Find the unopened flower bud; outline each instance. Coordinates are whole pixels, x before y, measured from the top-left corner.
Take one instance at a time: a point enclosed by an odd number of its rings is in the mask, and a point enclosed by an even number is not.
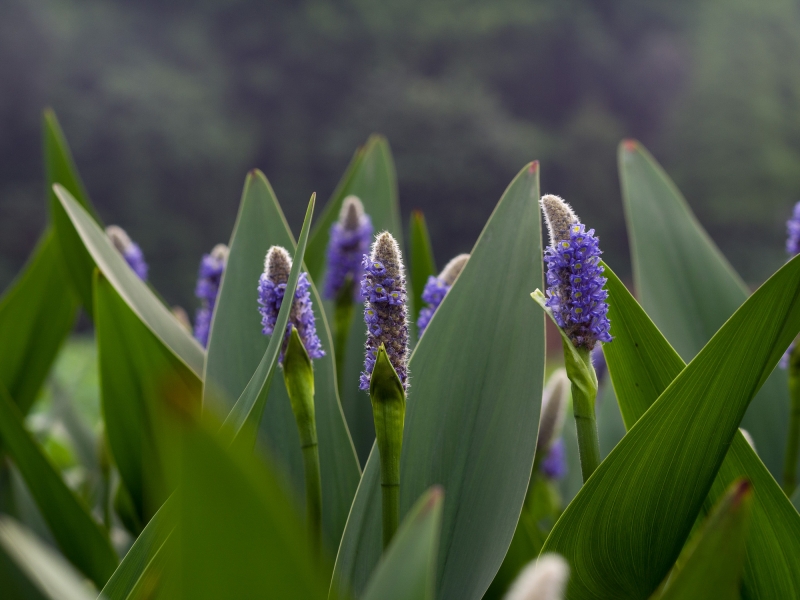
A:
[[[470,254],[460,254],[451,260],[437,277],[430,276],[423,291],[422,298],[427,305],[421,309],[417,322],[420,336],[424,332],[435,312],[454,283],[466,264],[469,258]]]
[[[551,553],[541,555],[541,556],[527,565],[522,571],[514,582],[506,595],[504,600],[562,600],[569,574],[569,566],[566,560],[559,555]]]
[[[543,391],[542,398],[541,414],[539,426],[539,433],[537,441],[537,452],[541,451],[546,452],[561,434],[565,418],[570,382],[567,376],[566,370],[562,368],[552,374]]]
[[[197,298],[201,300],[201,305],[196,312],[195,321],[194,336],[203,346],[207,346],[212,317],[220,287],[222,277],[226,267],[229,251],[228,247],[223,244],[218,244],[212,249],[211,253],[204,255],[201,260],[195,294]]]
[[[140,247],[134,242],[130,238],[123,228],[115,225],[110,225],[105,230],[107,235],[114,246],[117,250],[124,258],[127,263],[141,280],[146,281],[148,273],[148,266],[144,259],[143,253]]]
[[[370,217],[365,212],[361,201],[357,196],[351,195],[344,199],[340,213],[339,220],[331,226],[329,242],[327,252],[327,271],[325,285],[325,297],[329,299],[335,299],[349,279],[353,284],[355,297],[360,298],[358,286],[363,274],[362,257],[368,251],[373,229]]]

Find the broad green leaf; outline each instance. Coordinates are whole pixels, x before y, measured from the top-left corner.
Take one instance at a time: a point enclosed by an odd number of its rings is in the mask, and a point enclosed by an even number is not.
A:
[[[411,314],[413,324],[418,320],[419,312],[423,305],[422,295],[426,282],[430,276],[435,276],[437,272],[430,239],[424,215],[421,211],[417,210],[411,212],[409,232],[409,266],[411,285],[414,292]]]
[[[6,554],[25,575],[29,583],[27,593],[35,592],[34,598],[46,598],[50,600],[93,600],[95,596],[78,573],[55,552],[23,527],[8,517],[0,517],[0,554]],[[14,590],[3,587],[3,599],[24,598],[14,594]],[[10,598],[5,593],[13,594]]]
[[[63,481],[60,474],[24,427],[21,415],[4,388],[0,385],[0,439],[22,475],[28,488],[61,550],[67,558],[100,588],[113,572],[118,562],[105,531],[95,522],[86,506]]]
[[[745,544],[749,526],[753,492],[750,482],[743,480],[733,483],[719,502],[701,529],[690,541],[679,560],[679,566],[675,572],[670,574],[669,580],[661,593],[654,595],[655,600],[705,600],[712,598],[723,600],[737,600],[741,598],[740,583],[745,557]]]
[[[124,600],[137,597],[134,593],[136,589],[147,577],[154,565],[158,556],[162,555],[163,548],[174,528],[174,515],[175,501],[170,497],[155,514],[132,545],[116,570],[103,588],[101,594],[102,600]]]
[[[181,393],[199,406],[201,401],[201,380],[165,346],[139,318],[102,273],[96,271],[94,286],[95,320],[102,405],[107,439],[124,484],[132,499],[140,522],[145,524],[165,500],[168,492],[162,485],[147,487],[146,481],[157,482],[162,468],[154,441],[158,406],[164,402],[165,395],[179,388]]]
[[[145,283],[140,280],[127,264],[122,256],[113,246],[105,233],[65,188],[56,184],[53,189],[94,262],[118,293],[138,317],[162,343],[198,377],[202,377],[205,354],[201,346],[155,295]]]
[[[358,196],[364,204],[365,212],[371,217],[375,234],[387,230],[402,244],[402,230],[397,195],[397,185],[394,166],[388,143],[382,136],[373,135],[356,155],[333,195],[326,205],[310,237],[306,263],[313,280],[322,284],[326,275],[325,258],[330,228],[338,217],[344,197],[352,194]],[[344,357],[338,357],[343,361],[342,380],[338,382],[341,401],[351,435],[361,463],[365,462],[375,437],[370,404],[364,401],[363,394],[358,388],[360,373],[363,369],[363,351],[366,338],[366,328],[356,307]],[[333,302],[326,300],[325,307],[329,322],[333,322],[334,310]]]
[[[659,329],[685,361],[690,361],[745,300],[750,292],[696,219],[680,192],[648,152],[636,142],[626,140],[619,149],[620,175],[630,238],[635,286],[642,305]],[[761,458],[773,474],[780,477],[783,463],[789,405],[786,373],[778,368],[763,386],[741,423],[753,436]]]
[[[542,313],[530,303],[528,293],[542,285],[541,245],[537,162],[525,167],[507,189],[475,245],[470,260],[438,309],[437,315],[415,349],[410,362],[411,384],[408,399],[401,464],[401,517],[427,488],[438,483],[445,490],[440,553],[437,568],[437,598],[480,599],[496,574],[511,541],[527,490],[536,442],[544,366],[544,322]],[[381,552],[381,523],[378,455],[373,449],[356,495],[334,569],[338,585],[361,594]]]
[[[747,407],[800,328],[800,260],[792,260],[755,292],[683,371],[670,384],[597,469],[565,511],[550,534],[543,550],[558,552],[570,562],[572,571],[568,591],[568,598],[640,598],[653,592],[674,562],[708,494]],[[612,291],[608,300],[612,307],[616,297]],[[635,340],[641,347],[648,343],[647,339]]]
[[[223,401],[222,412],[227,412],[248,384],[270,342],[270,337],[263,335],[257,301],[257,281],[263,270],[264,258],[270,246],[279,245],[293,251],[295,242],[279,204],[267,180],[261,172],[253,171],[247,176],[236,223],[230,245],[231,250],[217,302],[209,343],[204,394],[208,403],[218,396]],[[312,282],[311,294],[317,328],[326,356],[315,361],[315,404],[323,489],[323,525],[326,541],[332,553],[338,545],[360,477],[360,470],[338,398],[331,338],[321,300]],[[299,440],[283,378],[277,377],[272,382],[260,427],[261,437],[272,451],[271,457],[294,484],[299,498],[303,498],[304,474]]]
[[[218,423],[198,423],[179,408],[161,440],[169,457],[170,481],[176,491],[170,502],[174,502],[174,530],[169,539],[168,565],[161,577],[174,593],[165,597],[198,600],[206,599],[264,597],[275,598],[324,599],[327,589],[326,569],[312,555],[307,534],[290,499],[272,470],[251,449],[238,444],[228,445],[223,436],[217,435]]]
[[[47,185],[52,223],[54,227],[63,265],[69,275],[68,279],[89,314],[93,315],[92,304],[92,275],[94,264],[89,253],[82,243],[74,225],[53,192],[53,185],[58,184],[68,191],[87,212],[89,217],[100,226],[101,222],[88,196],[79,175],[66,139],[53,111],[49,109],[44,112],[43,121],[43,142]]]
[[[443,494],[441,488],[433,488],[423,495],[412,508],[398,530],[395,537],[377,567],[364,595],[364,600],[433,600],[435,592],[435,582],[436,562],[441,521]]]
[[[237,438],[243,433],[248,436],[256,432],[262,419],[267,398],[277,365],[280,351],[284,338],[280,335],[271,335],[268,345],[255,371],[225,419],[225,425],[229,425],[235,433],[234,437]],[[287,326],[294,296],[300,273],[303,269],[303,258],[306,248],[315,202],[315,195],[311,195],[297,246],[293,258],[292,268],[287,281],[284,296],[274,329],[277,332],[285,331]]]
[[[735,480],[744,477],[751,481],[755,489],[752,512],[753,532],[748,539],[747,559],[743,581],[745,590],[750,597],[769,598],[800,596],[800,575],[795,567],[800,561],[800,517],[790,504],[782,490],[741,433],[737,431],[703,507],[707,513]],[[623,417],[628,429],[634,425],[685,367],[682,360],[613,272],[606,268],[610,301],[609,313],[614,341],[604,346],[612,381],[618,396]]]
[[[61,346],[73,327],[79,303],[72,293],[61,263],[57,241],[52,230],[47,230],[43,236],[23,271],[0,300],[0,337],[3,341],[0,345],[0,380],[14,400],[22,414],[27,414],[46,378]]]

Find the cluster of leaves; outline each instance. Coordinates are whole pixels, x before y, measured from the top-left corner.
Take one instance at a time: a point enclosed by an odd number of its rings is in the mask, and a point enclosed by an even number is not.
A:
[[[374,136],[357,153],[313,229],[314,196],[296,242],[268,180],[256,170],[246,177],[207,348],[202,348],[152,289],[134,274],[106,237],[79,178],[54,115],[46,114],[44,124],[50,224],[26,268],[0,302],[0,449],[7,457],[2,471],[29,494],[49,546],[21,524],[20,511],[4,501],[0,518],[0,586],[14,598],[215,598],[230,597],[411,599],[501,597],[523,565],[543,552],[557,552],[570,562],[569,598],[678,598],[799,597],[800,516],[771,474],[780,472],[788,405],[785,376],[771,371],[800,329],[800,259],[791,260],[751,296],[696,222],[677,190],[643,149],[630,141],[620,148],[620,168],[641,306],[607,265],[612,342],[604,347],[611,379],[599,412],[606,457],[580,491],[561,488],[566,506],[534,470],[545,363],[545,315],[529,295],[543,284],[538,162],[525,166],[507,188],[474,247],[470,259],[413,350],[401,465],[400,530],[385,552],[381,543],[380,475],[369,401],[357,388],[363,357],[364,324],[353,323],[338,372],[328,322],[334,308],[310,286],[318,331],[327,356],[314,361],[315,398],[323,503],[323,548],[315,553],[302,523],[304,478],[300,444],[285,386],[275,375],[282,337],[261,335],[254,288],[269,246],[280,245],[295,253],[285,296],[291,298],[302,269],[317,283],[324,277],[328,232],[347,194],[359,195],[377,230],[402,238],[392,158],[385,140]],[[25,420],[81,307],[94,322],[103,424],[96,443],[84,443],[86,462],[100,473],[89,494],[74,487]],[[420,285],[436,270],[423,217],[415,213],[411,222],[409,265],[413,316],[420,311]],[[284,302],[274,330],[285,330],[290,304]],[[737,430],[742,422],[752,432],[759,455]],[[617,405],[626,433],[612,426]],[[574,428],[566,427],[567,446],[574,446]],[[10,496],[0,479],[0,496]]]

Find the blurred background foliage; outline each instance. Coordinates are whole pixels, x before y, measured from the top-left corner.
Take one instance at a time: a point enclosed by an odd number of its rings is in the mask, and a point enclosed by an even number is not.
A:
[[[800,192],[800,3],[788,0],[494,0],[422,0],[261,2],[256,0],[82,0],[3,0],[0,13],[0,288],[7,286],[33,246],[45,220],[40,118],[45,105],[55,107],[92,198],[106,222],[120,224],[140,243],[151,266],[151,279],[168,301],[194,309],[193,288],[200,255],[230,236],[245,170],[259,166],[270,179],[296,229],[311,191],[328,197],[357,145],[375,130],[388,136],[396,159],[404,218],[415,207],[425,211],[439,260],[469,250],[508,181],[527,160],[541,159],[543,192],[562,194],[600,235],[608,260],[622,276],[630,270],[616,167],[616,145],[623,136],[640,138],[670,172],[705,226],[747,281],[762,282],[783,260],[784,222]]]

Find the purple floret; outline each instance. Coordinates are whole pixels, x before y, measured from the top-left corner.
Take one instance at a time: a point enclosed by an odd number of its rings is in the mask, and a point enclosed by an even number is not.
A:
[[[564,330],[575,346],[592,350],[597,341],[610,342],[612,338],[609,333],[610,325],[608,318],[607,292],[603,288],[607,280],[602,275],[604,269],[599,263],[600,250],[593,230],[585,231],[584,225],[575,222],[570,229],[569,238],[560,240],[546,249],[544,259],[547,266],[547,299],[546,304],[552,311],[557,324]]]
[[[555,441],[550,448],[545,458],[542,462],[540,468],[541,472],[549,479],[561,479],[566,475],[567,467],[564,442],[563,437]]]
[[[435,312],[438,308],[451,286],[439,278],[434,276],[429,276],[422,295],[422,299],[428,304],[421,309],[417,322],[420,336],[424,332]]]
[[[335,299],[349,278],[354,284],[354,296],[357,301],[361,299],[358,284],[363,275],[362,260],[363,255],[368,251],[373,229],[370,217],[362,213],[358,219],[358,225],[353,229],[348,229],[346,223],[336,222],[331,227],[329,244],[327,250],[327,272],[324,290],[326,299]]]
[[[203,347],[207,346],[212,316],[219,291],[221,280],[227,263],[227,253],[214,252],[203,255],[201,260],[195,292],[196,297],[201,300],[201,305],[197,310],[195,318],[194,336]]]
[[[143,252],[137,243],[131,242],[126,248],[123,253],[123,256],[130,267],[142,281],[146,281],[147,279],[149,267],[148,266],[144,259]]]
[[[279,359],[282,365],[286,342],[290,334],[292,324],[296,328],[303,344],[310,358],[314,359],[323,357],[325,353],[316,332],[315,321],[310,295],[310,283],[306,273],[300,273],[289,318]],[[260,277],[258,288],[259,295],[258,300],[260,312],[262,316],[262,332],[267,335],[271,335],[274,331],[282,301],[285,295],[286,283],[276,283],[264,272]]]
[[[794,207],[792,217],[786,222],[787,230],[786,252],[791,258],[800,253],[800,202],[797,202]]]

